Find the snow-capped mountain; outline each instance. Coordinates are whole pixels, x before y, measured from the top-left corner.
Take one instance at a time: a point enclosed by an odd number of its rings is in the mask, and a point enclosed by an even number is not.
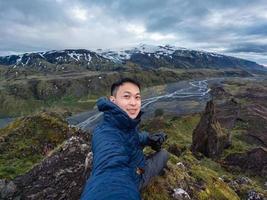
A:
[[[60,69],[62,70],[71,68],[73,70],[77,68],[80,70],[82,69],[99,70],[115,70],[119,68],[129,67],[129,63],[140,68],[155,69],[160,67],[175,68],[239,68],[252,70],[254,69],[259,70],[264,69],[263,66],[251,61],[246,60],[209,52],[199,51],[176,47],[168,45],[162,46],[155,46],[142,44],[137,47],[127,49],[107,50],[97,49],[99,50],[94,51],[82,49],[70,49],[58,51],[54,51],[31,53],[26,53],[22,55],[15,55],[0,57],[0,65],[3,65],[15,68],[18,67],[28,67],[43,70],[49,69],[53,71],[53,69]]]
[[[95,61],[96,60],[100,60],[104,62],[110,62],[106,58],[102,57],[98,54],[92,51],[87,50],[83,49],[79,49],[75,50],[67,49],[68,50],[64,50],[56,51],[55,50],[51,51],[34,53],[27,53],[20,55],[14,55],[2,57],[0,57],[0,64],[12,66],[14,68],[21,66],[42,66],[46,64],[54,64],[58,65],[67,64],[75,64],[90,65],[90,63]]]

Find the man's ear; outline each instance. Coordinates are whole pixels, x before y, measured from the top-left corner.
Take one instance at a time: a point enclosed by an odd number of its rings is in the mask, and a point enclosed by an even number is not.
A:
[[[111,96],[109,97],[110,101],[114,103],[115,101],[115,97],[113,96]]]

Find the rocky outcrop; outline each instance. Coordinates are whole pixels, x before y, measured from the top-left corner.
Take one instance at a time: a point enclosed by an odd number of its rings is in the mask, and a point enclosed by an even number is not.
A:
[[[228,147],[230,144],[230,134],[223,130],[215,115],[215,109],[213,101],[209,101],[206,106],[204,114],[203,114],[199,123],[193,132],[192,144],[191,148],[194,153],[199,152],[203,154],[208,157],[216,159],[220,156],[224,148]]]
[[[215,111],[216,119],[218,120],[222,127],[229,129],[233,128],[236,122],[240,117],[240,112],[241,106],[237,99],[230,93],[225,90],[222,85],[215,85],[211,87],[211,91],[210,94],[212,95],[214,104],[216,105],[216,113]]]
[[[240,105],[234,98],[230,98],[230,99],[225,101],[224,103],[218,104],[216,102],[216,113],[215,111],[216,118],[222,127],[227,129],[231,129],[235,126],[236,122],[239,118],[240,114]]]
[[[225,90],[221,85],[217,84],[215,84],[215,85],[211,87],[211,89],[210,94],[214,97],[218,98],[225,97],[223,98],[228,97],[232,95],[225,91]]]
[[[244,170],[248,170],[253,172],[256,174],[267,177],[267,149],[262,147],[257,147],[259,148],[255,148],[247,152],[243,153],[234,153],[227,156],[224,160],[224,165],[227,166],[237,166]]]
[[[13,181],[0,180],[0,189],[1,199],[37,199],[41,200],[43,199],[47,200],[51,199],[66,199],[75,200],[79,199],[86,180],[86,174],[91,171],[90,159],[89,157],[87,170],[85,170],[85,159],[87,154],[90,153],[90,138],[89,134],[81,133],[79,135],[73,136],[64,143],[58,148],[47,158],[24,175],[16,177]]]

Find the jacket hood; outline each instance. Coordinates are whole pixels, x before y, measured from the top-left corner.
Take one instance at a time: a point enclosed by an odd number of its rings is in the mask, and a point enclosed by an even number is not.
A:
[[[102,112],[104,112],[104,121],[111,123],[111,124],[123,129],[132,129],[136,127],[139,123],[141,120],[141,115],[143,114],[142,110],[135,119],[130,118],[126,112],[124,111],[118,106],[105,97],[100,97],[97,102],[98,110]]]

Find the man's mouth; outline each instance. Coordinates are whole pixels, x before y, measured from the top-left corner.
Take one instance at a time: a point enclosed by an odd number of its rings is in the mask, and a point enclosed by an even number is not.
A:
[[[128,111],[127,109],[128,113],[133,114],[135,114],[137,110],[135,109],[128,109]]]

